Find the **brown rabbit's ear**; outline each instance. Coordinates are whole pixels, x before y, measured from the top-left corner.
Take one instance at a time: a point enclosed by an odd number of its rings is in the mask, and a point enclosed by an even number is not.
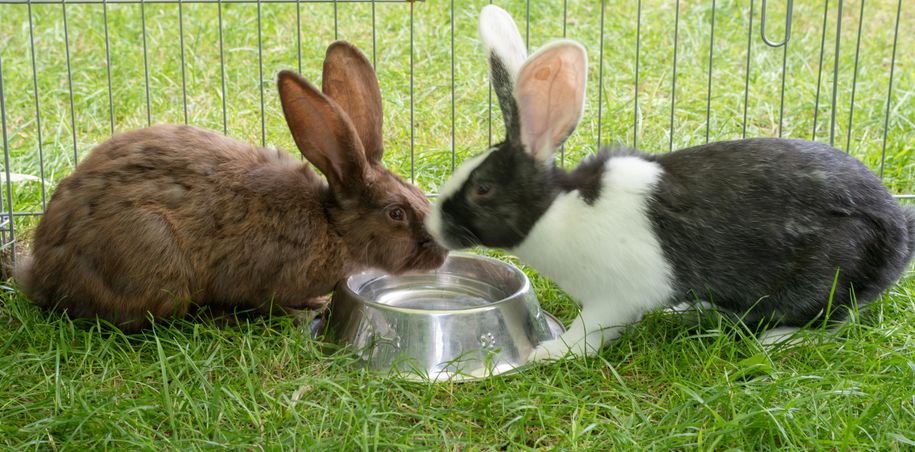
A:
[[[367,163],[363,147],[349,118],[335,102],[324,95],[295,72],[285,70],[278,73],[278,86],[281,103],[286,120],[295,141],[301,153],[324,173],[333,190],[345,192],[345,186],[360,185],[364,180]]]
[[[383,154],[383,141],[382,130],[383,116],[381,95],[375,72],[366,57],[357,48],[345,41],[336,41],[328,47],[323,67],[323,92],[337,103],[347,114],[351,120],[363,145],[367,161],[376,163],[380,162]]]

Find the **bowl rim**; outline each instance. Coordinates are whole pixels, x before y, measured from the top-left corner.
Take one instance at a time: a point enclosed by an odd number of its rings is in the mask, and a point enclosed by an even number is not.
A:
[[[380,303],[356,293],[350,286],[349,281],[356,276],[367,272],[378,271],[379,275],[366,281],[363,285],[383,277],[392,275],[376,269],[370,269],[348,276],[341,281],[334,293],[341,290],[349,297],[360,301],[363,305],[382,310],[410,314],[417,314],[437,316],[441,315],[472,314],[492,310],[532,290],[530,280],[522,270],[513,264],[488,256],[467,252],[450,252],[447,258],[455,257],[485,261],[506,267],[516,276],[520,278],[521,284],[517,290],[501,299],[485,305],[461,309],[428,309],[408,308]],[[437,269],[427,273],[437,272]]]

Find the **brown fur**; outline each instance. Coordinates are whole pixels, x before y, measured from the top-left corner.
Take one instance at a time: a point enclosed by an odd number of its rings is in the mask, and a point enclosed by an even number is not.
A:
[[[326,181],[286,152],[255,147],[191,126],[162,125],[120,134],[95,148],[57,188],[36,231],[32,255],[21,259],[14,272],[18,284],[37,305],[64,310],[72,317],[98,316],[130,331],[147,327],[149,316],[158,319],[185,315],[194,304],[216,308],[253,308],[261,312],[287,312],[302,308],[315,308],[340,279],[353,272],[372,266],[391,272],[437,268],[446,255],[423,229],[422,222],[429,205],[422,192],[382,167],[380,93],[370,64],[356,48],[340,41],[328,47],[325,77],[331,71],[339,88],[324,94],[290,71],[280,72],[278,83],[285,116],[300,151],[328,177]],[[399,221],[390,215],[392,209],[401,208],[405,218]],[[373,143],[369,152],[362,143]]]

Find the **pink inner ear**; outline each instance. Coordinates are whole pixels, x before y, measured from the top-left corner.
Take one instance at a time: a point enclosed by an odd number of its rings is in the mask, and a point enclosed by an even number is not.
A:
[[[581,117],[584,99],[586,56],[581,46],[571,44],[560,44],[540,51],[525,64],[519,75],[515,94],[518,104],[521,123],[521,138],[524,145],[536,158],[546,161],[576,127]]]

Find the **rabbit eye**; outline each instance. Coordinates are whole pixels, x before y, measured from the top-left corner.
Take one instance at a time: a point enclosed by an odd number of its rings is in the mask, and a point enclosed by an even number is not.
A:
[[[489,184],[485,183],[481,183],[477,185],[476,190],[476,195],[479,196],[486,196],[490,194],[492,190],[492,188]]]
[[[388,214],[391,219],[397,221],[403,221],[405,218],[405,213],[403,209],[399,207],[396,207],[389,210]]]

